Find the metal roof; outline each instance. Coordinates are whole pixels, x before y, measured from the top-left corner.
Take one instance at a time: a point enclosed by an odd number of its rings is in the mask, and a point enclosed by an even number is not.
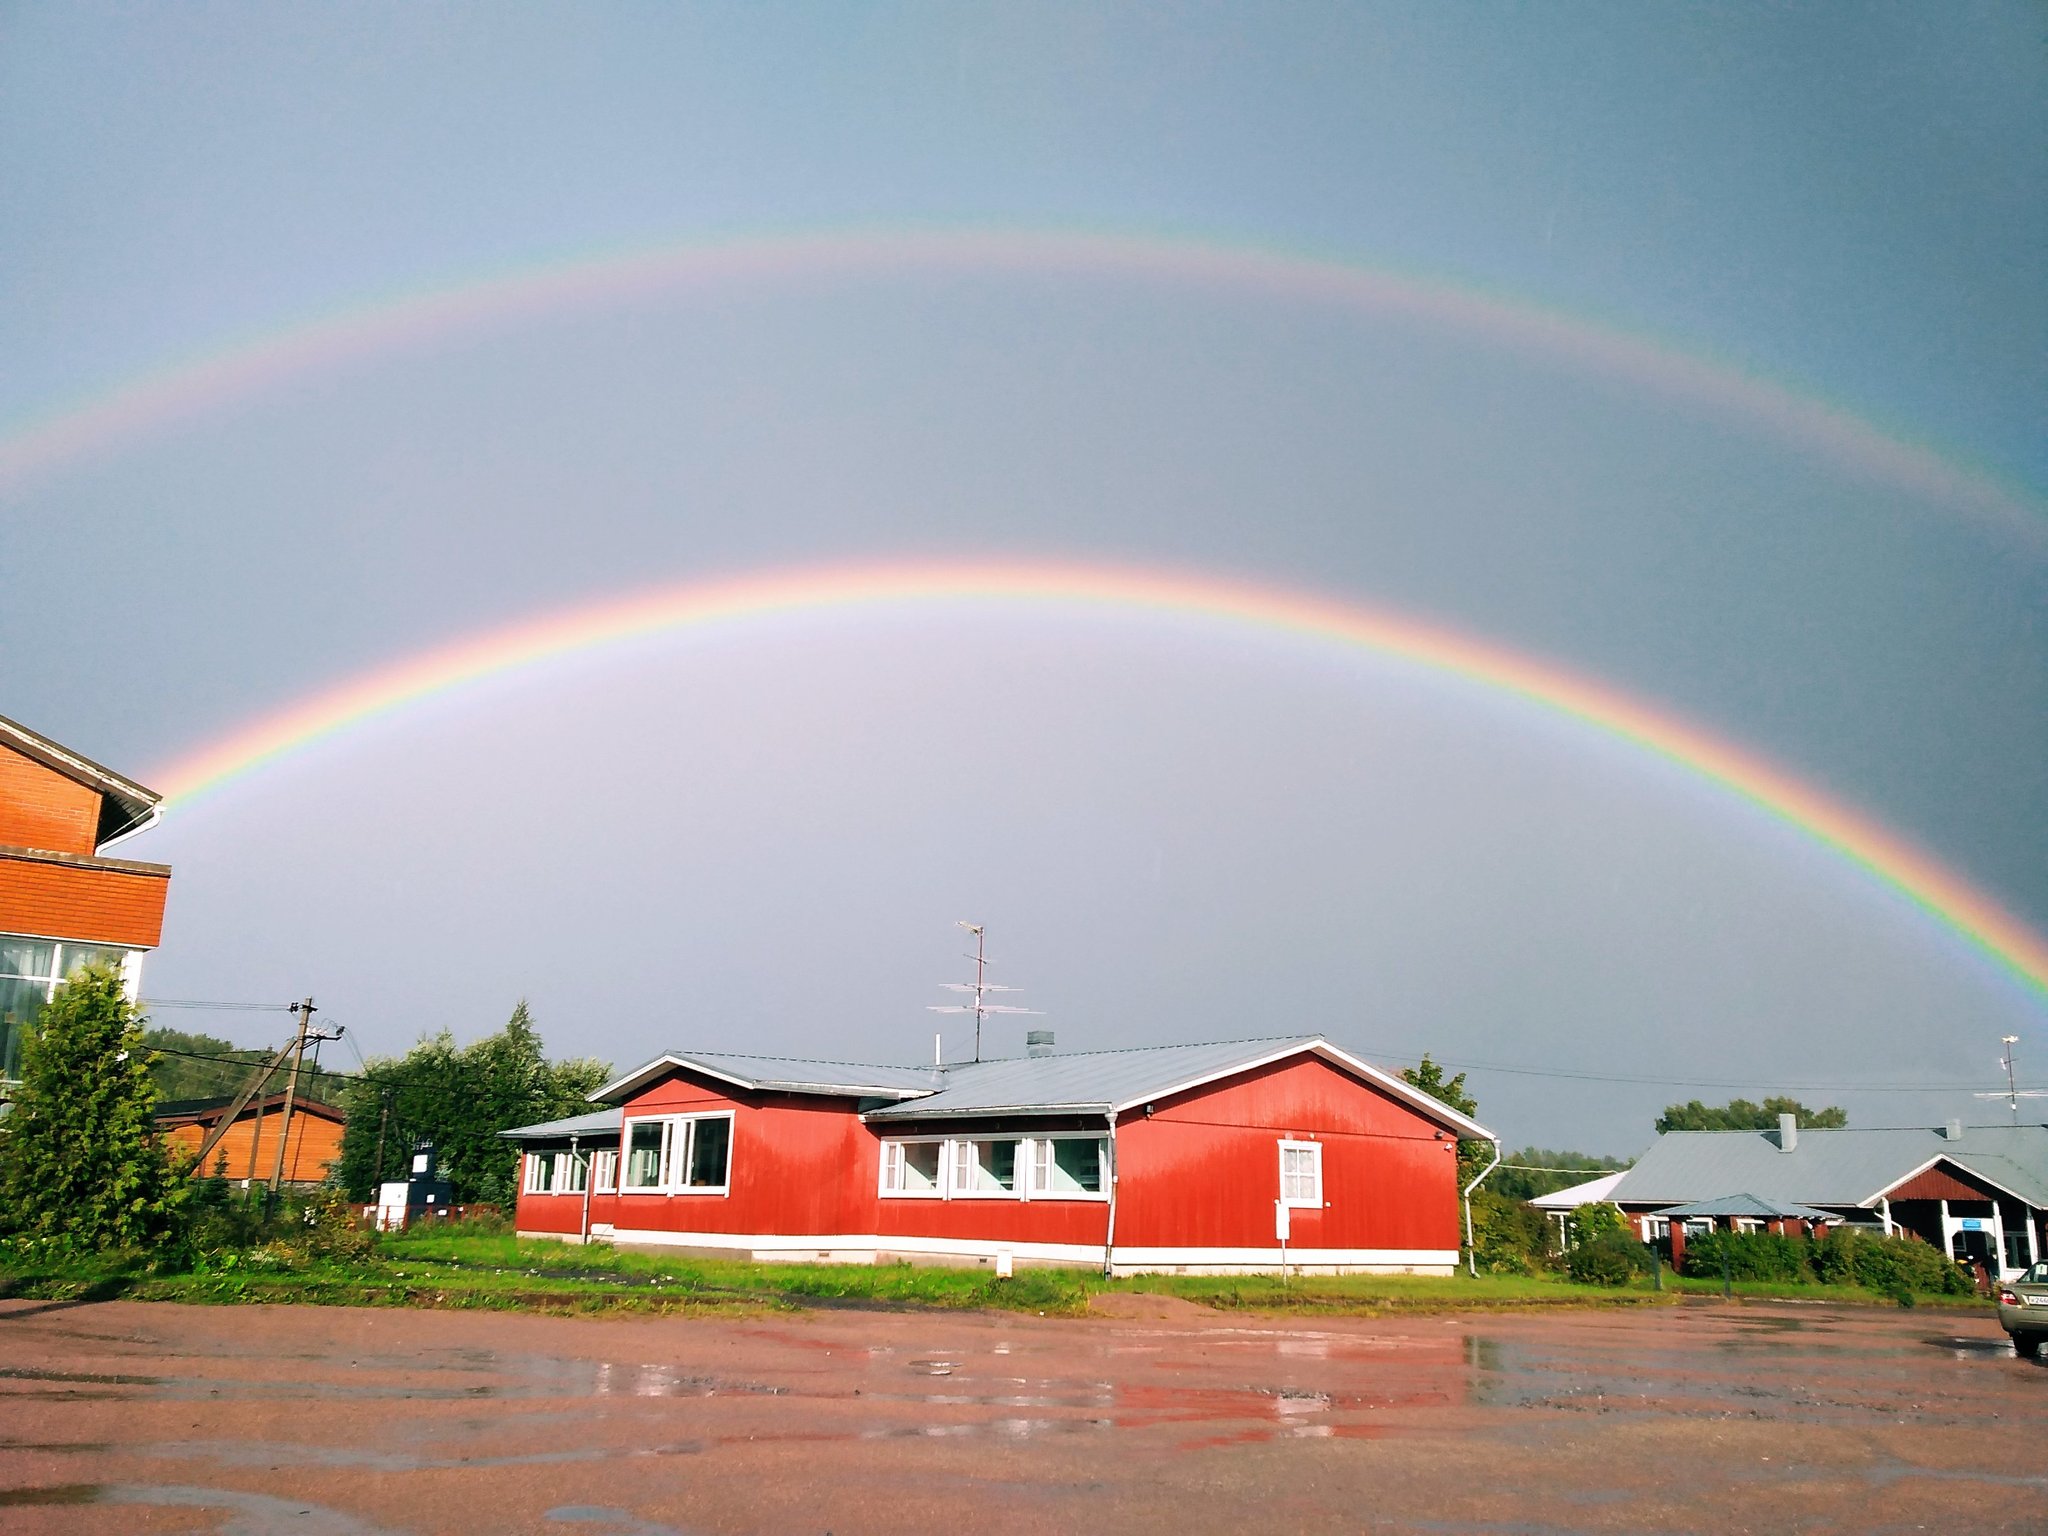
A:
[[[1070,1053],[923,1067],[886,1066],[706,1052],[666,1052],[594,1092],[591,1100],[618,1103],[642,1086],[673,1070],[693,1070],[747,1089],[898,1101],[868,1110],[866,1119],[880,1121],[1002,1115],[1106,1114],[1126,1110],[1294,1055],[1310,1052],[1382,1090],[1465,1138],[1492,1140],[1492,1132],[1407,1083],[1334,1046],[1318,1035]]]
[[[1748,1192],[1767,1200],[1836,1207],[1873,1205],[1885,1192],[1937,1161],[1946,1160],[2038,1208],[2048,1208],[2048,1125],[1972,1127],[1953,1140],[1934,1128],[1799,1129],[1792,1152],[1780,1151],[1777,1131],[1674,1132],[1663,1135],[1649,1148],[1606,1198],[1631,1204],[1660,1207]]]
[[[1297,1054],[1312,1053],[1371,1083],[1462,1135],[1491,1140],[1493,1133],[1412,1086],[1331,1045],[1319,1035],[1090,1052],[1063,1053],[947,1066],[944,1086],[935,1094],[869,1111],[870,1122],[966,1116],[1120,1112]]]
[[[859,1098],[869,1097],[896,1098],[933,1093],[941,1081],[933,1067],[903,1067],[719,1052],[679,1051],[661,1055],[590,1094],[592,1101],[618,1102],[647,1082],[674,1068],[692,1068],[745,1089]]]
[[[561,1139],[573,1136],[606,1133],[617,1134],[620,1128],[620,1115],[616,1108],[592,1113],[503,1130],[498,1133],[502,1137],[526,1140]]]
[[[1795,1202],[1772,1202],[1747,1193],[1669,1207],[1654,1214],[1681,1219],[1695,1217],[1748,1217],[1764,1219],[1790,1218],[1808,1221],[1831,1221],[1835,1219],[1831,1213]]]
[[[1524,1203],[1537,1208],[1550,1211],[1572,1210],[1584,1205],[1599,1203],[1612,1200],[1614,1190],[1628,1171],[1624,1169],[1600,1176],[1592,1180],[1532,1198]]]

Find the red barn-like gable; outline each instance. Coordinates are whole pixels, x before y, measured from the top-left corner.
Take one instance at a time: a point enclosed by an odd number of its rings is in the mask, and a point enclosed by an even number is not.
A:
[[[682,1247],[760,1259],[1070,1264],[1130,1271],[1238,1272],[1276,1269],[1287,1266],[1326,1272],[1449,1272],[1459,1256],[1458,1141],[1495,1139],[1485,1128],[1318,1036],[1020,1058],[914,1069],[691,1052],[661,1055],[592,1095],[614,1109],[504,1133],[526,1148],[517,1226],[522,1233]]]

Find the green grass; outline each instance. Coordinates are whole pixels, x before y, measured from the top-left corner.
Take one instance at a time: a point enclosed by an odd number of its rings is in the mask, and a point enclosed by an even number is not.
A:
[[[1720,1295],[1719,1280],[1666,1278],[1662,1291],[1643,1281],[1625,1289],[1585,1286],[1561,1278],[1506,1276],[1139,1276],[1111,1281],[1083,1270],[1024,1268],[1005,1281],[983,1267],[757,1263],[518,1239],[506,1234],[440,1230],[383,1236],[367,1255],[343,1259],[280,1255],[274,1249],[216,1259],[195,1272],[162,1272],[140,1257],[36,1262],[0,1256],[0,1296],[107,1299],[114,1297],[206,1303],[266,1302],[585,1312],[742,1313],[837,1305],[903,1308],[986,1309],[1064,1316],[1085,1314],[1092,1298],[1108,1295],[1166,1296],[1220,1310],[1335,1316],[1573,1307],[1651,1306]],[[1892,1306],[1889,1298],[1855,1288],[1736,1283],[1735,1297]],[[1976,1298],[1923,1297],[1921,1306],[1978,1306]]]

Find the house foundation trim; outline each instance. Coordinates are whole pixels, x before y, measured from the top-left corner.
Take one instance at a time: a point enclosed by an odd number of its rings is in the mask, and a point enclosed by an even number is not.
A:
[[[1019,1262],[1101,1269],[1105,1253],[1101,1245],[994,1241],[982,1239],[872,1234],[758,1234],[616,1228],[607,1239],[624,1246],[669,1247],[743,1256],[754,1261],[868,1263],[915,1260],[993,1263],[1002,1253]],[[1207,1274],[1279,1272],[1281,1264],[1278,1248],[1117,1247],[1109,1252],[1111,1273],[1176,1272]],[[1453,1249],[1290,1249],[1286,1260],[1289,1272],[1326,1273],[1346,1272],[1452,1274],[1460,1254]],[[560,1238],[562,1234],[532,1232],[520,1236]]]

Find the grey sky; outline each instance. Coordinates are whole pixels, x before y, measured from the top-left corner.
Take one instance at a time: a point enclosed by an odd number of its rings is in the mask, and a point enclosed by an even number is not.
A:
[[[376,1051],[443,1024],[474,1034],[529,994],[552,1046],[625,1059],[667,1043],[921,1057],[960,916],[986,921],[1005,970],[1072,1045],[1323,1029],[1366,1050],[1650,1077],[1989,1085],[2001,1032],[2048,1067],[2042,1007],[1846,866],[1675,774],[1506,701],[1323,649],[1203,627],[1008,611],[772,624],[558,665],[377,726],[200,806],[129,847],[179,867],[152,993],[229,999],[316,994]],[[1428,327],[1135,278],[885,277],[729,288],[540,318],[318,372],[109,449],[0,499],[6,712],[136,774],[316,686],[472,630],[656,581],[876,555],[1099,557],[1253,575],[1396,607],[1571,666],[1767,754],[1930,849],[2035,925],[2048,928],[2048,564],[2031,543],[1677,401]],[[356,304],[544,260],[728,233],[957,223],[1195,233],[1425,273],[1599,319],[1806,388],[2024,488],[2048,485],[2045,75],[2037,8],[562,7],[522,11],[10,8],[0,24],[0,423],[21,423],[163,364]],[[1631,1151],[1671,1089],[1476,1074],[1483,1114],[1513,1138]],[[1986,1109],[1953,1094],[1837,1094],[1861,1124]]]

